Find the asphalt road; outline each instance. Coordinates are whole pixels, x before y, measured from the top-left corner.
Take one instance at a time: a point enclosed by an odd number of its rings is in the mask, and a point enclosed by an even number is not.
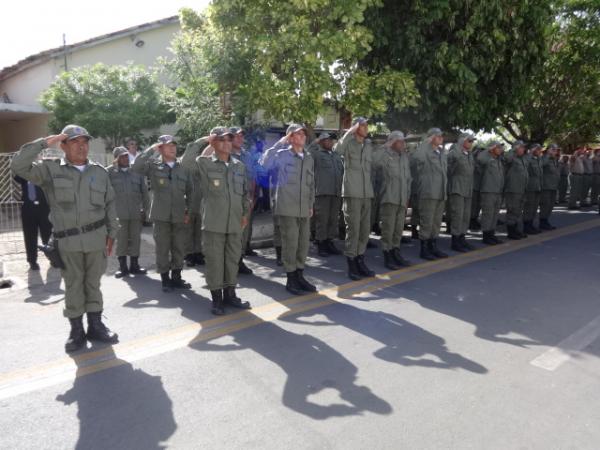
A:
[[[284,274],[268,249],[248,261],[257,276],[241,277],[239,295],[253,302],[253,311],[214,318],[209,311],[209,295],[200,270],[186,269],[183,276],[195,287],[192,291],[162,294],[158,275],[117,280],[109,275],[103,280],[106,322],[121,335],[121,343],[113,347],[93,346],[70,358],[62,352],[68,324],[61,316],[63,288],[57,283],[0,293],[0,449],[249,449],[598,449],[600,443],[600,221],[596,212],[556,213],[560,229],[524,240],[427,263],[418,260],[416,244],[404,248],[414,267],[389,273],[383,268],[378,250],[370,249],[366,259],[378,273],[377,278],[352,283],[346,278],[344,258],[317,258],[312,252],[306,275],[318,284],[319,293],[292,299],[283,288]]]

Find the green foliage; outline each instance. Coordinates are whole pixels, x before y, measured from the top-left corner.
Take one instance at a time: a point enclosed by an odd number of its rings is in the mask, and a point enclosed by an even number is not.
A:
[[[102,64],[82,67],[63,73],[42,93],[40,103],[53,114],[49,124],[53,132],[58,132],[68,123],[76,123],[86,128],[93,136],[105,139],[107,150],[122,144],[125,138],[139,135],[142,129],[154,128],[173,121],[160,99],[158,86],[153,76],[140,66],[110,66]]]
[[[413,73],[421,99],[416,107],[405,113],[399,113],[398,108],[391,108],[386,120],[391,127],[422,131],[433,125],[448,129],[452,128],[491,129],[500,115],[513,110],[532,73],[536,71],[544,57],[547,24],[552,22],[548,0],[515,1],[508,0],[383,0],[383,7],[372,7],[367,11],[365,24],[374,34],[373,49],[361,60],[361,66],[371,71],[379,71],[386,67]]]

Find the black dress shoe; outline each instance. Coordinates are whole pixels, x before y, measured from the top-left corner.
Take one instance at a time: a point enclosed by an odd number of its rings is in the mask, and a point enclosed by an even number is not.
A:
[[[249,246],[248,246],[245,252],[245,256],[248,256],[253,257],[258,256],[258,253],[255,251]]]
[[[40,267],[38,263],[36,262],[29,262],[30,270],[35,271],[39,271],[40,269]]]

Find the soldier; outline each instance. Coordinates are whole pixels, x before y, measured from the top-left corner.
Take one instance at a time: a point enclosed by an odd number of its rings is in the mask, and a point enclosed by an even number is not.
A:
[[[540,200],[540,209],[539,226],[541,230],[554,230],[556,227],[550,224],[549,219],[556,201],[557,193],[560,177],[560,171],[557,156],[560,149],[557,144],[550,144],[547,148],[542,159],[542,188]]]
[[[381,214],[381,240],[385,267],[391,270],[397,270],[401,266],[409,266],[410,262],[402,257],[400,248],[406,213],[410,192],[411,181],[409,157],[406,152],[405,139],[404,134],[399,131],[393,131],[388,137],[383,149],[376,152],[373,162],[373,169],[381,173],[381,185],[379,193]]]
[[[185,162],[189,170],[197,173],[201,181],[203,202],[201,211],[202,215],[202,232],[206,261],[206,279],[212,300],[212,314],[223,316],[225,304],[242,309],[251,309],[250,303],[237,297],[235,290],[242,248],[242,240],[243,228],[247,226],[250,207],[252,202],[248,188],[248,179],[245,165],[238,159],[231,155],[233,134],[227,127],[214,127],[208,136],[188,145]],[[207,142],[211,145],[210,155],[197,157],[194,164],[192,155],[197,155]]]
[[[12,158],[11,168],[17,175],[43,188],[50,207],[50,219],[54,228],[54,244],[59,250],[64,266],[61,271],[65,284],[65,302],[64,315],[69,319],[71,330],[64,348],[68,353],[84,347],[86,339],[110,343],[118,343],[118,336],[107,328],[101,319],[103,300],[100,288],[100,279],[106,269],[107,257],[111,253],[118,226],[115,209],[114,194],[107,171],[101,166],[88,160],[90,134],[83,128],[76,125],[67,125],[60,134],[38,139],[21,147],[20,151]],[[40,152],[59,143],[65,155],[63,159],[35,161]],[[87,333],[83,330],[83,313],[87,313],[88,325]]]
[[[282,251],[282,257],[287,276],[286,290],[295,295],[300,295],[304,292],[316,292],[316,287],[307,281],[303,274],[310,241],[310,218],[312,216],[315,197],[314,164],[313,157],[304,151],[306,136],[305,127],[299,124],[292,124],[287,127],[286,135],[274,146],[266,151],[261,158],[260,164],[270,171],[274,171],[277,179],[275,190],[274,214],[278,217],[281,235]]]
[[[593,175],[594,171],[593,160],[593,154],[589,148],[584,151],[582,160],[584,168],[584,174],[582,182],[581,199],[581,207],[587,207],[591,205],[591,201],[588,202],[588,197],[589,195],[591,200],[591,190],[593,182]]]
[[[433,260],[439,258],[445,258],[449,256],[437,248],[437,238],[439,234],[444,209],[447,196],[447,155],[439,149],[443,144],[443,132],[438,128],[431,128],[427,133],[427,137],[420,145],[414,156],[418,175],[418,205],[420,217],[419,230],[419,235],[421,243],[421,250],[420,255],[422,259]]]
[[[489,245],[495,245],[504,242],[495,236],[498,216],[502,201],[502,194],[504,187],[504,166],[501,157],[503,150],[503,145],[496,141],[492,141],[487,147],[486,151],[480,153],[477,157],[477,164],[480,168],[481,178],[480,184],[481,206],[482,213],[481,218],[481,226],[483,234],[482,243]]]
[[[364,256],[367,246],[371,229],[371,207],[374,196],[371,178],[372,146],[370,139],[367,139],[368,133],[368,120],[363,117],[358,117],[353,120],[353,125],[336,144],[335,150],[343,159],[344,168],[342,192],[344,217],[346,225],[346,237],[344,254],[347,258],[349,279],[358,280],[363,276],[371,277],[376,274],[368,268],[364,260]]]
[[[526,147],[523,141],[519,140],[514,143],[512,148],[505,156],[505,177],[504,196],[506,207],[507,238],[517,240],[528,236],[521,231],[522,227],[524,203],[525,199],[525,190],[528,183],[528,157],[526,154]]]
[[[560,177],[558,189],[558,203],[562,204],[566,203],[566,197],[568,189],[569,183],[569,155],[561,155],[559,162],[559,169]]]
[[[600,189],[600,148],[594,149],[593,166],[592,193],[591,203],[595,205],[599,203]]]
[[[141,234],[145,213],[149,208],[149,197],[145,178],[139,174],[130,171],[129,154],[125,147],[117,147],[113,150],[114,164],[107,168],[112,186],[115,192],[116,211],[119,223],[116,252],[119,264],[119,269],[115,274],[115,278],[121,278],[130,274],[146,274],[146,269],[140,267],[138,260],[140,252]],[[130,256],[130,267],[127,266],[127,256]]]
[[[475,140],[474,136],[467,134],[463,134],[459,138],[455,147],[449,152],[448,157],[449,207],[450,229],[452,237],[451,249],[455,251],[462,252],[473,250],[474,247],[466,241],[466,234],[469,226],[473,189],[474,165],[472,154],[473,144]]]
[[[479,221],[479,216],[481,211],[480,194],[479,188],[481,179],[481,175],[479,171],[480,170],[479,166],[475,164],[473,184],[473,191],[471,209],[471,217],[469,227],[472,231],[477,231],[481,230],[481,225]],[[477,146],[472,152],[473,160],[476,161],[479,153],[485,150],[483,146]]]
[[[411,184],[411,196],[410,198],[411,214],[410,226],[411,230],[411,238],[415,240],[419,240],[418,226],[419,222],[418,197],[418,179],[417,160],[413,157],[416,153],[416,148],[409,153],[409,157],[411,174],[412,183]]]
[[[136,158],[132,168],[134,172],[148,176],[150,180],[153,196],[150,212],[150,218],[154,225],[153,234],[155,242],[157,272],[161,275],[162,290],[167,293],[177,289],[188,289],[192,286],[181,278],[184,259],[187,233],[186,227],[189,223],[190,204],[193,188],[191,178],[187,172],[177,160],[176,155],[177,149],[175,139],[170,135],[161,135],[158,141]]]
[[[542,149],[541,145],[536,143],[531,146],[528,158],[528,181],[525,192],[525,198],[523,218],[524,224],[524,233],[529,234],[539,234],[540,230],[533,225],[534,220],[539,206],[541,193],[543,172],[540,155]]]
[[[338,234],[339,213],[342,201],[341,196],[343,173],[343,163],[338,153],[332,152],[334,141],[329,133],[323,132],[319,136],[311,152],[315,167],[315,213],[314,217],[315,223],[315,235],[319,256],[339,255],[342,253],[335,245],[333,241]]]
[[[185,259],[187,267],[201,266],[205,264],[205,259],[202,247],[202,217],[201,213],[202,195],[202,187],[198,172],[194,170],[189,170],[190,164],[193,168],[195,165],[196,154],[191,155],[186,149],[181,159],[181,165],[189,172],[189,176],[192,184],[192,192],[190,201],[189,218],[189,222],[186,226],[186,254]]]
[[[569,164],[570,176],[569,183],[570,187],[568,209],[571,210],[579,209],[581,206],[577,204],[581,199],[581,194],[583,189],[582,184],[585,171],[583,160],[583,155],[584,149],[579,148],[569,157]]]

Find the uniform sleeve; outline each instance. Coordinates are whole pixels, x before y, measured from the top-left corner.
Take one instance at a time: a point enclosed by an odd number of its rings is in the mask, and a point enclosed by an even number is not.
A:
[[[29,181],[36,185],[41,186],[50,180],[50,175],[42,162],[37,162],[35,161],[43,149],[48,148],[44,137],[37,140],[26,144],[22,146],[12,159],[10,167],[13,172],[24,179]]]
[[[348,147],[348,144],[353,136],[353,134],[347,132],[342,137],[336,144],[333,150],[343,158],[347,157],[346,156],[347,151]]]
[[[447,174],[449,180],[454,174],[454,172],[456,168],[457,159],[457,155],[454,150],[450,152],[449,153],[447,159]]]
[[[311,209],[314,209],[315,197],[316,193],[314,172],[315,165],[315,160],[311,156],[311,159],[313,167],[313,173],[312,182],[309,189],[309,204]]]
[[[242,208],[242,214],[244,217],[248,217],[251,207],[252,207],[253,199],[251,195],[252,193],[249,184],[249,180],[246,173],[247,169],[243,164],[242,169],[244,172],[244,176],[242,177],[243,181],[243,185]]]
[[[143,204],[143,208],[145,217],[149,217],[148,216],[150,209],[150,198],[147,185],[146,178],[144,178],[146,177],[142,178],[141,187],[142,198]]]
[[[115,193],[107,173],[106,180],[107,186],[105,199],[106,203],[105,210],[105,219],[107,230],[108,237],[115,239],[116,237],[119,226],[116,213]]]
[[[147,176],[150,174],[150,170],[151,158],[155,155],[156,151],[154,147],[150,147],[137,157],[134,162],[132,167],[132,171]]]
[[[181,164],[185,169],[191,173],[196,173],[199,171],[198,166],[196,162],[197,157],[200,155],[201,151],[207,144],[207,139],[199,139],[196,141],[188,144],[184,153],[181,159]]]
[[[275,165],[277,151],[278,151],[280,147],[274,146],[270,148],[265,152],[264,152],[260,160],[260,165],[264,167],[268,171],[272,171]]]

